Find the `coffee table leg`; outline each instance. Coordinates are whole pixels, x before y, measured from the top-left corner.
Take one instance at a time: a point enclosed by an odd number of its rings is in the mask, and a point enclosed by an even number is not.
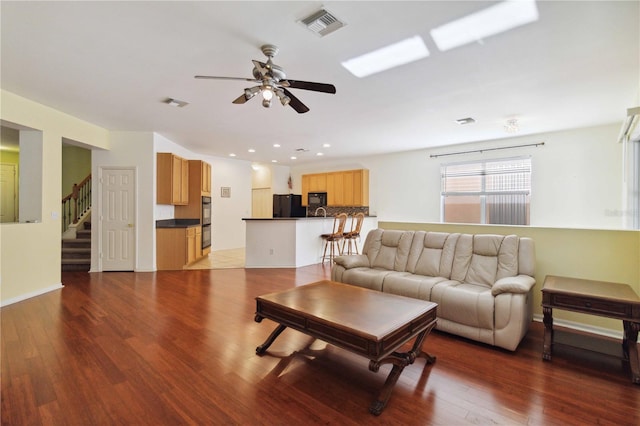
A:
[[[422,351],[422,345],[426,337],[436,324],[435,322],[418,335],[411,350],[405,353],[393,352],[387,357],[379,361],[370,361],[369,369],[375,372],[379,371],[380,366],[387,363],[392,363],[393,367],[377,397],[370,406],[369,411],[376,416],[381,414],[386,406],[392,391],[400,376],[405,367],[413,363],[418,356],[425,357],[428,364],[435,363],[436,357]]]
[[[547,307],[543,307],[543,321],[545,328],[544,327],[543,346],[543,352],[542,356],[543,360],[551,360],[552,355],[553,333],[553,327],[552,308]]]
[[[280,334],[285,330],[286,326],[279,324],[270,335],[263,344],[257,347],[256,349],[256,353],[257,355],[261,355],[265,353],[265,352]]]

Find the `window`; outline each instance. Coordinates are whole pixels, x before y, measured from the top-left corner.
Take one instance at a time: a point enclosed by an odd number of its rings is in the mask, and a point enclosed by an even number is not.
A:
[[[489,160],[478,162],[452,163],[441,165],[441,217],[443,222],[493,224],[529,225],[531,184],[531,157]]]

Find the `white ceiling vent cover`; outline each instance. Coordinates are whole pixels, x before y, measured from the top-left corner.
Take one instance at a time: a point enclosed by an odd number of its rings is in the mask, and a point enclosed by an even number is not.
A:
[[[320,10],[307,17],[302,19],[299,21],[311,31],[321,37],[325,36],[341,28],[347,24],[345,23],[326,10],[321,8]]]

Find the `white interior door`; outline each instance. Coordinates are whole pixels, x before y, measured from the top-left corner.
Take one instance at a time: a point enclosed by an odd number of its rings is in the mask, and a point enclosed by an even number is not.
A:
[[[0,223],[8,223],[17,221],[16,208],[16,164],[0,164]]]
[[[101,169],[101,205],[100,226],[101,232],[99,257],[102,271],[133,271],[135,267],[135,169]]]

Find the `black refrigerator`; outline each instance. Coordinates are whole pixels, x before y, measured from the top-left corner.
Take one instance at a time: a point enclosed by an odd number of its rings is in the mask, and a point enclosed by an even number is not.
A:
[[[273,194],[273,217],[306,217],[306,207],[302,206],[302,199],[301,195],[291,194]]]

